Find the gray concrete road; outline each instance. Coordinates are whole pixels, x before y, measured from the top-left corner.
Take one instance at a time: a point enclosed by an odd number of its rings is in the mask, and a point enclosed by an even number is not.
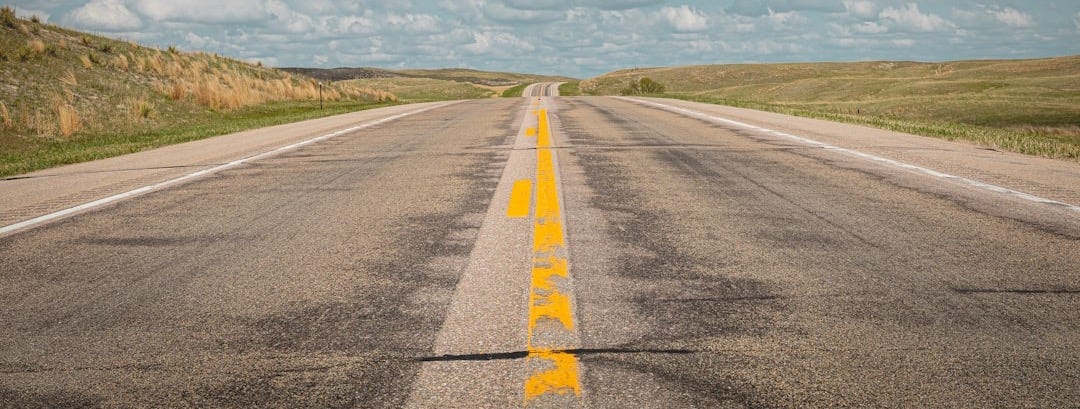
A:
[[[0,235],[0,407],[657,407],[1077,407],[1080,400],[1080,199],[1080,166],[871,129],[758,112],[665,100],[549,97],[558,85],[528,88],[524,98],[403,107],[209,140],[106,161],[56,169],[1,182],[0,218],[6,226],[155,183],[174,183]],[[269,155],[259,154],[326,135],[334,136]]]

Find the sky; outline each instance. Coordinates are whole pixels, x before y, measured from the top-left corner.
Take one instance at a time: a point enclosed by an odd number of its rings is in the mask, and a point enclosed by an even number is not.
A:
[[[51,23],[162,48],[173,46],[189,51],[206,51],[272,66],[422,68],[460,67],[487,70],[563,75],[584,79],[622,68],[729,63],[894,60],[941,61],[968,59],[1030,58],[1080,54],[1080,0],[1010,1],[980,0],[915,0],[883,1],[849,0],[417,0],[380,1],[298,0],[17,0],[14,5],[19,16],[35,15]]]

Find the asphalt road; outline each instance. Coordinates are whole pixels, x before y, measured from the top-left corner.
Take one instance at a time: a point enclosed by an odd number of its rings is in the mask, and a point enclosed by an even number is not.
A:
[[[538,97],[559,96],[559,85],[563,83],[537,83],[528,85],[523,91],[522,95],[526,97]]]
[[[525,98],[480,100],[377,111],[358,116],[256,132],[0,181],[0,189],[19,203],[0,201],[6,226],[103,198],[116,200],[12,229],[0,237],[0,407],[541,407],[648,408],[713,407],[1079,407],[1080,390],[1080,208],[1080,166],[852,126],[675,101],[555,96],[557,84],[527,88]],[[164,182],[149,191],[124,192]]]

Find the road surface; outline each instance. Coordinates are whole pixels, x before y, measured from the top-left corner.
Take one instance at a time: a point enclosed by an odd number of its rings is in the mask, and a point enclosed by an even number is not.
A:
[[[531,97],[559,96],[559,86],[563,83],[537,83],[528,85],[523,91],[522,95],[526,97]]]
[[[693,407],[1077,407],[1080,395],[1080,166],[885,131],[731,108],[648,98],[554,97],[558,86],[541,85],[518,98],[402,106],[226,136],[93,163],[58,168],[1,181],[0,301],[0,407],[492,407],[688,408]]]

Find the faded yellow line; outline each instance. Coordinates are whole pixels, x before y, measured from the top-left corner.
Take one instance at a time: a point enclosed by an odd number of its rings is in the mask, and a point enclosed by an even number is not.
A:
[[[537,135],[537,131],[535,127],[530,127],[526,129],[526,136],[532,137],[536,137]]]
[[[568,332],[574,329],[571,297],[559,291],[558,283],[569,278],[568,262],[565,256],[565,241],[553,155],[551,134],[546,109],[540,109],[534,112],[537,116],[537,159],[535,205],[533,237],[533,259],[528,328],[528,361],[541,363],[542,370],[531,375],[525,382],[525,403],[544,395],[551,394],[581,396],[581,390],[578,361],[576,356],[570,353],[556,351],[568,349],[557,345],[537,345],[534,336],[539,325],[545,322],[558,323],[555,327],[549,325],[543,326],[548,331],[559,328]]]
[[[527,179],[523,179],[515,182],[512,188],[507,209],[507,216],[513,218],[523,218],[529,216],[531,197],[531,190],[532,186],[531,181]]]
[[[578,364],[576,356],[566,352],[559,352],[547,350],[530,350],[529,359],[542,359],[551,363],[551,367],[530,377],[526,382],[525,387],[526,401],[530,400],[545,394],[554,393],[561,395],[573,394],[577,397],[581,395]]]

